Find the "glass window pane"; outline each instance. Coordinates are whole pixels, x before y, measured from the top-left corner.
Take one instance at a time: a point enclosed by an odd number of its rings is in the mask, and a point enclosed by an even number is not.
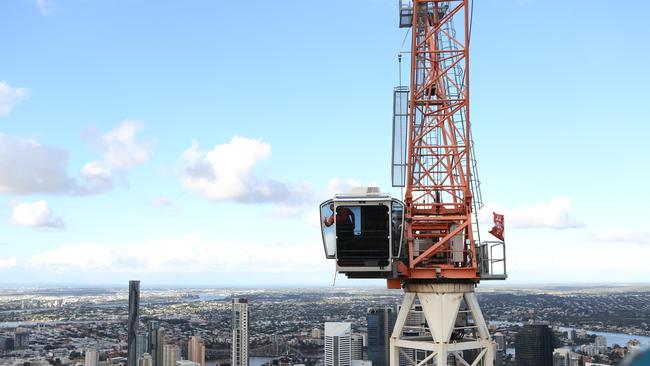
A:
[[[339,265],[360,266],[387,266],[390,255],[390,245],[389,240],[390,230],[389,226],[390,220],[388,213],[389,208],[385,205],[347,205],[337,207],[336,211],[337,257]]]
[[[391,216],[392,251],[393,257],[399,257],[402,245],[403,234],[404,208],[404,204],[396,199],[392,199]]]
[[[332,200],[328,200],[321,204],[320,209],[320,218],[321,222],[322,236],[326,257],[330,259],[335,258],[336,252],[336,222],[334,212],[334,204]]]

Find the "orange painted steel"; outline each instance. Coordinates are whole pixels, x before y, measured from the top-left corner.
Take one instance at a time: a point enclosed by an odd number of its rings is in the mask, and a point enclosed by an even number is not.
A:
[[[407,149],[408,157],[408,168],[405,197],[406,209],[405,237],[407,241],[408,261],[397,265],[401,281],[469,281],[477,283],[479,279],[475,249],[476,243],[472,230],[471,151],[471,142],[469,116],[469,23],[468,0],[413,0],[413,23],[411,29],[411,70],[409,132]],[[452,247],[452,239],[458,240],[462,238],[462,250]],[[389,286],[395,286],[395,280],[389,280]]]

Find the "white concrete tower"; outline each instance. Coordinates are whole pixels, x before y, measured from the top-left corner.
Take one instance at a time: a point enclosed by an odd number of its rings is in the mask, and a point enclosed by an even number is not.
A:
[[[325,366],[350,366],[351,364],[352,347],[351,342],[351,323],[331,322],[325,322]]]

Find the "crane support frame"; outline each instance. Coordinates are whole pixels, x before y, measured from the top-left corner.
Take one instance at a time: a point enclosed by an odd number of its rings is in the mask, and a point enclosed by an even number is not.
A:
[[[448,365],[449,358],[455,358],[453,364],[489,366],[494,366],[495,349],[475,294],[473,284],[458,284],[445,283],[441,284],[410,284],[405,289],[405,294],[390,340],[390,366],[397,366],[406,363],[411,366],[436,365]],[[409,324],[409,317],[417,301],[421,307],[426,323],[421,326],[418,334],[413,334],[413,324]],[[405,335],[408,327],[410,335]]]

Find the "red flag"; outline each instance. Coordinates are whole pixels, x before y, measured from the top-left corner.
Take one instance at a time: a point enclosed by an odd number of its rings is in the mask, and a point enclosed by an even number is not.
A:
[[[504,215],[498,214],[493,212],[494,218],[494,227],[488,232],[497,238],[502,241],[504,241]]]

